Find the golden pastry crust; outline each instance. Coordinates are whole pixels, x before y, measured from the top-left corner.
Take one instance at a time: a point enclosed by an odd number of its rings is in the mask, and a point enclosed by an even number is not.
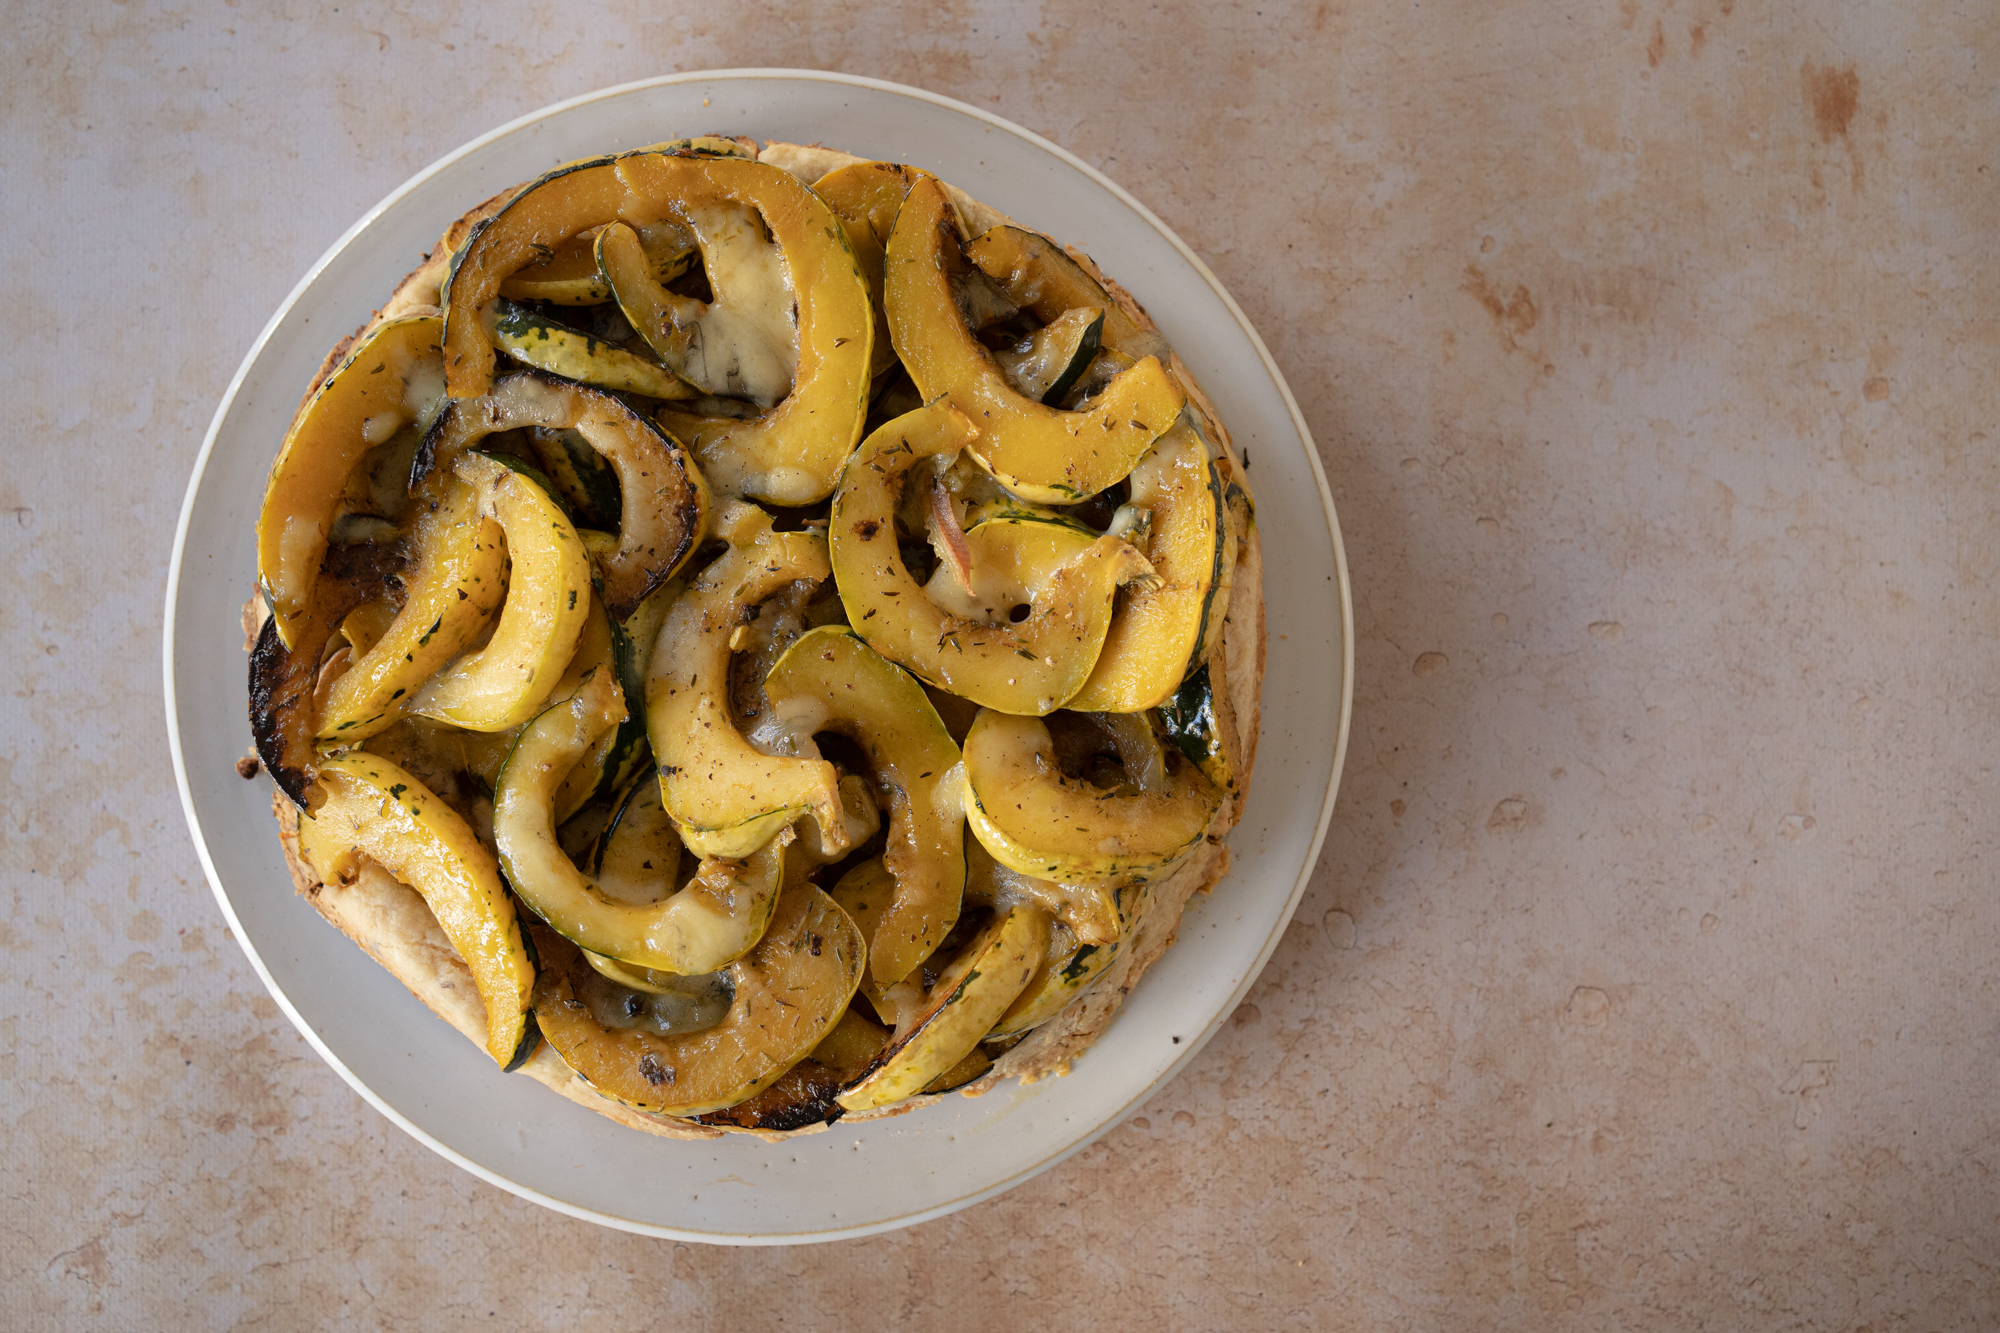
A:
[[[1265,652],[1260,545],[1254,518],[1238,539],[1231,595],[1220,641],[1209,657],[1217,718],[1231,766],[1239,776],[1236,798],[1221,809],[1204,844],[1169,877],[1148,886],[1119,955],[1081,996],[997,1059],[990,1072],[958,1091],[976,1097],[1012,1077],[1026,1083],[1064,1074],[1106,1028],[1144,974],[1175,940],[1185,905],[1195,892],[1211,890],[1227,873],[1231,854],[1222,839],[1240,816],[1254,768]],[[272,800],[287,864],[297,891],[446,1022],[484,1049],[486,1020],[469,968],[454,950],[419,894],[364,857],[349,883],[324,884],[298,851],[298,810],[279,792]],[[544,1041],[519,1071],[586,1107],[637,1130],[675,1139],[712,1139],[733,1131],[770,1139],[823,1131],[826,1123],[783,1132],[715,1127],[633,1109],[595,1093]],[[306,393],[308,399],[360,337],[382,320],[436,309],[448,266],[449,250],[443,242],[401,282],[383,309],[330,352]],[[828,148],[771,142],[758,155],[809,184],[840,167],[867,160]],[[1248,484],[1224,422],[1177,354],[1167,365],[1203,418],[1231,479],[1248,495]],[[1157,328],[1142,306],[1082,251],[1064,247],[1144,330]],[[1012,219],[947,185],[952,200],[974,234]],[[455,223],[445,236],[459,236],[506,204],[518,187],[489,198]],[[939,1097],[923,1094],[877,1110],[848,1114],[843,1120],[857,1122],[906,1113]],[[264,613],[254,596],[243,617],[251,640]]]

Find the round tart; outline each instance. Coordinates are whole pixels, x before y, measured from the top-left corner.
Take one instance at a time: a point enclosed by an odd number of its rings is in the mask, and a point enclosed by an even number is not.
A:
[[[1254,506],[1224,423],[1140,305],[1084,255],[1015,223],[925,171],[818,148],[709,135],[568,164],[472,209],[364,327],[329,352],[275,460],[258,529],[259,593],[245,609],[252,725],[294,881],[312,905],[495,1060],[627,1125],[672,1137],[805,1132],[1069,1070],[1174,937],[1186,899],[1221,882],[1255,758],[1264,635]]]

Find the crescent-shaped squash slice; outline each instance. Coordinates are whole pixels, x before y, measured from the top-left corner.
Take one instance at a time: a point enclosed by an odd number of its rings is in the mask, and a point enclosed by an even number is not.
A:
[[[687,1116],[723,1109],[756,1095],[809,1055],[844,1014],[865,969],[865,944],[851,921],[825,894],[809,884],[785,891],[762,940],[726,971],[734,993],[728,1014],[718,1026],[686,1035],[660,1036],[638,1028],[612,1031],[596,1021],[577,992],[589,975],[588,964],[569,942],[550,935],[534,1004],[541,1030],[566,1063],[601,1094],[645,1111]]]
[[[894,1038],[837,1100],[850,1112],[891,1104],[920,1091],[965,1059],[1023,991],[1046,956],[1050,918],[1036,907],[1021,905],[1000,913],[952,960],[915,1010],[899,1023]]]
[[[645,151],[575,164],[540,178],[475,231],[455,258],[444,290],[446,375],[453,398],[483,395],[493,383],[495,349],[486,316],[503,283],[530,262],[588,229],[619,221],[637,226],[727,205],[754,210],[780,249],[796,307],[797,373],[790,392],[773,407],[748,420],[662,412],[662,422],[689,445],[719,490],[797,506],[825,498],[861,431],[870,381],[873,323],[865,285],[836,218],[802,183],[777,167],[734,158],[707,158]]]
[[[883,302],[883,285],[886,245],[904,200],[915,181],[926,174],[916,168],[870,160],[839,168],[815,182],[812,189],[832,210],[843,225],[850,248],[865,279],[875,315],[876,327],[871,374],[879,376],[897,361],[889,334]]]
[[[694,397],[697,390],[670,371],[630,351],[544,316],[503,296],[488,308],[492,340],[501,351],[523,364],[566,379],[612,391],[634,393],[663,400]]]
[[[1095,308],[1104,311],[1101,345],[1135,362],[1151,355],[1165,361],[1171,353],[1165,339],[1157,332],[1142,328],[1080,264],[1052,239],[1011,224],[1002,224],[986,231],[962,247],[966,258],[984,273],[1017,305],[1031,312],[1045,324],[1054,324],[1064,313],[1080,308]]]
[[[1015,390],[994,358],[968,328],[953,295],[952,272],[962,262],[956,213],[936,180],[920,180],[910,189],[886,249],[885,302],[893,344],[926,401],[943,395],[978,424],[980,434],[967,451],[1012,493],[1044,503],[1075,503],[1121,480],[1177,416],[1186,397],[1157,357],[1147,357],[1118,376],[1084,411],[1067,412],[1035,402]]]
[[[442,322],[434,315],[414,315],[386,321],[374,328],[316,390],[294,420],[271,471],[257,527],[258,573],[286,647],[295,647],[346,482],[363,456],[412,422],[426,423],[440,402]]]
[[[830,848],[846,841],[835,768],[822,758],[770,756],[753,747],[733,721],[728,678],[732,635],[767,597],[793,581],[824,579],[829,573],[825,541],[810,532],[773,532],[771,517],[753,505],[739,502],[727,506],[717,518],[716,532],[730,548],[696,575],[670,609],[655,645],[646,689],[648,734],[660,772],[664,804],[688,847],[700,856],[743,857],[770,840],[782,826],[811,813]]]
[[[315,814],[300,818],[299,837],[304,856],[327,885],[338,885],[357,855],[366,855],[423,896],[445,934],[469,968],[487,1015],[487,1052],[502,1068],[513,1069],[532,1051],[536,1031],[529,1005],[537,973],[511,898],[501,880],[498,864],[465,820],[413,776],[381,756],[358,752],[322,760],[317,771],[328,795]]]
[[[416,569],[405,575],[406,601],[390,623],[359,657],[333,684],[318,724],[318,741],[343,747],[355,745],[394,724],[421,685],[471,643],[501,604],[507,588],[505,547],[499,522],[481,512],[480,494],[470,485],[454,476],[446,483],[440,505],[419,515],[415,533]]]
[[[1084,991],[1117,957],[1120,941],[1101,944],[1080,943],[1068,927],[1058,922],[1053,927],[1043,962],[1022,992],[986,1036],[991,1039],[1002,1039],[1024,1033],[1056,1016]]]
[[[839,732],[860,744],[889,809],[888,843],[881,859],[895,882],[894,897],[869,936],[871,975],[882,986],[898,983],[937,948],[957,921],[966,872],[959,772],[960,754],[918,681],[879,656],[846,627],[828,625],[806,632],[773,667],[765,679],[765,692],[794,735]]]
[[[878,653],[940,688],[1001,711],[1041,716],[1062,706],[1087,680],[1108,629],[1116,588],[1149,571],[1143,556],[1122,539],[1096,538],[1041,583],[1023,620],[994,623],[958,615],[934,602],[905,566],[898,545],[894,516],[901,488],[915,461],[969,446],[976,434],[964,414],[948,406],[930,406],[889,421],[866,440],[844,470],[831,512],[829,539],[834,574],[850,624]]]
[[[1112,620],[1105,644],[1088,683],[1067,704],[1076,711],[1135,713],[1159,706],[1176,692],[1192,663],[1199,663],[1217,598],[1226,606],[1236,547],[1221,479],[1202,441],[1184,415],[1131,472],[1129,507],[1144,514],[1145,540],[1141,546],[1159,579],[1127,590]]]
[[[529,371],[503,377],[484,398],[451,403],[428,431],[412,472],[416,483],[493,433],[527,427],[575,431],[615,469],[623,497],[617,546],[597,559],[605,604],[613,618],[622,620],[682,565],[698,544],[711,503],[705,478],[677,442],[610,394]]]
[[[1011,716],[987,710],[976,719],[965,742],[968,825],[997,862],[1029,875],[1062,882],[1117,887],[1148,882],[1169,870],[1200,843],[1220,806],[1216,788],[1176,751],[1168,753],[1163,790],[1120,795],[1061,773],[1047,728],[1039,719]]]
[[[463,656],[424,685],[410,704],[409,712],[474,731],[502,732],[529,719],[553,690],[572,657],[590,608],[589,562],[575,530],[545,490],[526,475],[489,456],[462,452],[453,464],[453,474],[479,494],[481,516],[496,519],[504,534],[510,566],[508,589],[496,627],[485,646]]]
[[[553,799],[563,777],[598,739],[613,732],[626,715],[625,698],[612,672],[601,668],[588,676],[573,697],[544,711],[524,729],[500,775],[495,792],[494,835],[505,876],[525,904],[556,931],[587,950],[639,968],[684,975],[713,972],[737,960],[757,942],[768,923],[783,875],[782,834],[742,861],[706,859],[688,886],[674,892],[676,865],[661,867],[654,881],[661,891],[655,902],[636,902],[612,897],[578,869],[556,842]]]

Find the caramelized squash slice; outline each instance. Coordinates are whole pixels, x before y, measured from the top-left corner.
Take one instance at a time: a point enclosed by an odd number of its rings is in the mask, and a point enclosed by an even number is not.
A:
[[[1108,628],[1117,587],[1150,571],[1146,561],[1132,546],[1115,537],[1096,538],[1041,583],[1023,620],[993,622],[962,616],[938,605],[909,573],[898,547],[895,516],[899,494],[917,461],[969,446],[977,434],[964,414],[948,406],[931,406],[894,419],[870,435],[845,469],[832,507],[829,535],[833,571],[850,624],[877,652],[930,683],[993,709],[1040,716],[1061,707],[1087,680]]]
[[[271,471],[257,527],[258,575],[276,621],[276,631],[287,647],[297,646],[300,621],[308,609],[339,503],[349,477],[365,455],[413,421],[427,426],[442,397],[441,322],[436,315],[414,315],[386,321],[375,327],[316,390],[294,420]]]
[[[1047,728],[1039,719],[1009,716],[988,709],[973,723],[965,745],[968,825],[997,862],[1029,875],[1061,882],[1117,887],[1148,882],[1166,873],[1201,842],[1220,806],[1216,788],[1176,751],[1169,752],[1162,790],[1119,795],[1060,772]]]
[[[784,892],[763,939],[725,973],[734,992],[728,1014],[718,1026],[687,1035],[659,1036],[639,1028],[611,1030],[598,1023],[577,993],[590,971],[580,953],[559,937],[548,937],[543,972],[533,1000],[541,1030],[566,1063],[601,1094],[644,1111],[686,1116],[719,1110],[750,1099],[802,1061],[830,1034],[850,1003],[865,969],[865,943],[849,918],[819,889],[807,884]]]
[[[1080,711],[1135,713],[1159,706],[1174,694],[1192,665],[1200,663],[1218,599],[1226,608],[1236,551],[1220,476],[1185,415],[1131,472],[1129,508],[1144,515],[1145,542],[1141,546],[1159,579],[1125,591],[1091,677],[1067,706]]]
[[[530,185],[473,234],[454,260],[444,292],[446,374],[454,398],[483,395],[493,384],[495,349],[486,316],[503,283],[537,257],[588,229],[619,221],[638,226],[666,217],[686,221],[699,210],[732,206],[753,209],[782,252],[796,307],[797,375],[784,400],[749,420],[662,411],[662,423],[687,442],[718,489],[790,505],[808,504],[829,494],[845,457],[859,437],[867,403],[874,327],[865,285],[836,219],[806,187],[777,167],[731,157],[705,158],[644,151],[565,166]]]
[[[474,731],[501,732],[528,720],[549,696],[571,659],[589,611],[591,587],[588,561],[576,532],[547,492],[527,475],[490,456],[462,452],[452,466],[455,477],[478,493],[481,517],[496,519],[504,534],[510,566],[507,594],[491,639],[432,678],[413,698],[409,712]]]
[[[728,682],[732,635],[759,604],[788,583],[823,580],[829,573],[825,541],[809,532],[773,532],[771,516],[751,504],[736,502],[718,516],[716,532],[730,548],[695,576],[669,611],[654,649],[646,691],[648,733],[659,769],[664,803],[687,846],[701,856],[745,857],[802,815],[812,814],[824,840],[837,849],[846,842],[834,766],[816,756],[774,757],[753,747],[734,724]]]
[[[638,968],[684,975],[713,972],[737,960],[757,942],[769,921],[783,875],[782,834],[743,860],[705,860],[688,886],[675,892],[675,866],[662,867],[656,878],[659,892],[653,901],[636,903],[612,897],[579,870],[556,842],[554,796],[564,775],[598,739],[615,731],[626,715],[625,698],[612,672],[600,668],[589,675],[572,698],[546,710],[524,729],[498,779],[493,832],[506,878],[530,909],[557,931],[586,950]]]
[[[354,643],[359,658],[333,683],[317,726],[318,741],[344,747],[356,745],[399,720],[423,683],[460,653],[486,625],[506,593],[506,553],[500,523],[482,511],[481,498],[473,486],[455,476],[446,483],[440,506],[420,514],[415,532],[416,568],[405,576],[406,600],[391,622],[367,646]],[[370,603],[342,622],[351,642],[366,630],[347,628],[364,612],[383,603]]]
[[[1050,919],[1035,906],[1021,905],[1000,913],[951,961],[917,1007],[898,1025],[894,1038],[837,1100],[847,1111],[858,1111],[890,1104],[922,1091],[967,1057],[1027,986],[1046,954]]]
[[[927,174],[916,168],[872,160],[839,168],[816,181],[812,188],[841,221],[850,248],[865,279],[875,315],[875,338],[871,374],[878,377],[896,363],[897,357],[889,335],[883,298],[883,287],[886,245],[904,200],[915,181]]]
[[[1075,503],[1121,480],[1178,415],[1186,396],[1157,357],[1147,357],[1113,380],[1085,411],[1066,412],[1023,397],[1008,381],[999,364],[968,328],[953,293],[952,273],[962,262],[956,213],[936,180],[919,180],[906,198],[887,248],[885,298],[892,342],[925,400],[944,396],[979,425],[980,437],[967,446],[969,454],[1016,496],[1044,503]]]
[[[622,620],[678,570],[699,543],[711,502],[705,478],[680,445],[613,395],[530,371],[507,375],[480,399],[452,402],[432,426],[415,461],[414,476],[418,483],[464,451],[495,433],[527,427],[575,431],[616,470],[622,495],[620,529],[615,546],[596,555],[604,601],[612,617]]]
[[[319,776],[328,794],[315,814],[301,817],[298,836],[306,858],[325,884],[338,885],[358,855],[366,855],[422,895],[449,940],[468,966],[487,1014],[487,1053],[503,1068],[513,1069],[532,1051],[536,1033],[529,1005],[537,971],[495,858],[461,817],[412,775],[379,755],[357,752],[320,761]]]
[[[893,898],[869,935],[871,976],[883,986],[899,982],[936,949],[956,922],[965,879],[964,826],[958,790],[960,753],[918,682],[879,656],[845,626],[816,627],[798,639],[766,676],[765,690],[774,707],[795,733],[840,732],[860,744],[889,810],[888,844],[882,860],[895,885]]]

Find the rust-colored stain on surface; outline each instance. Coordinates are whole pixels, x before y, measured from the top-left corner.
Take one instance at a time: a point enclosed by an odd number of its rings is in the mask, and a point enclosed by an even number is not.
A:
[[[1852,63],[1843,69],[1815,66],[1809,62],[1802,66],[1802,77],[1818,135],[1822,142],[1830,143],[1837,138],[1845,137],[1857,109],[1859,84],[1857,68]]]

